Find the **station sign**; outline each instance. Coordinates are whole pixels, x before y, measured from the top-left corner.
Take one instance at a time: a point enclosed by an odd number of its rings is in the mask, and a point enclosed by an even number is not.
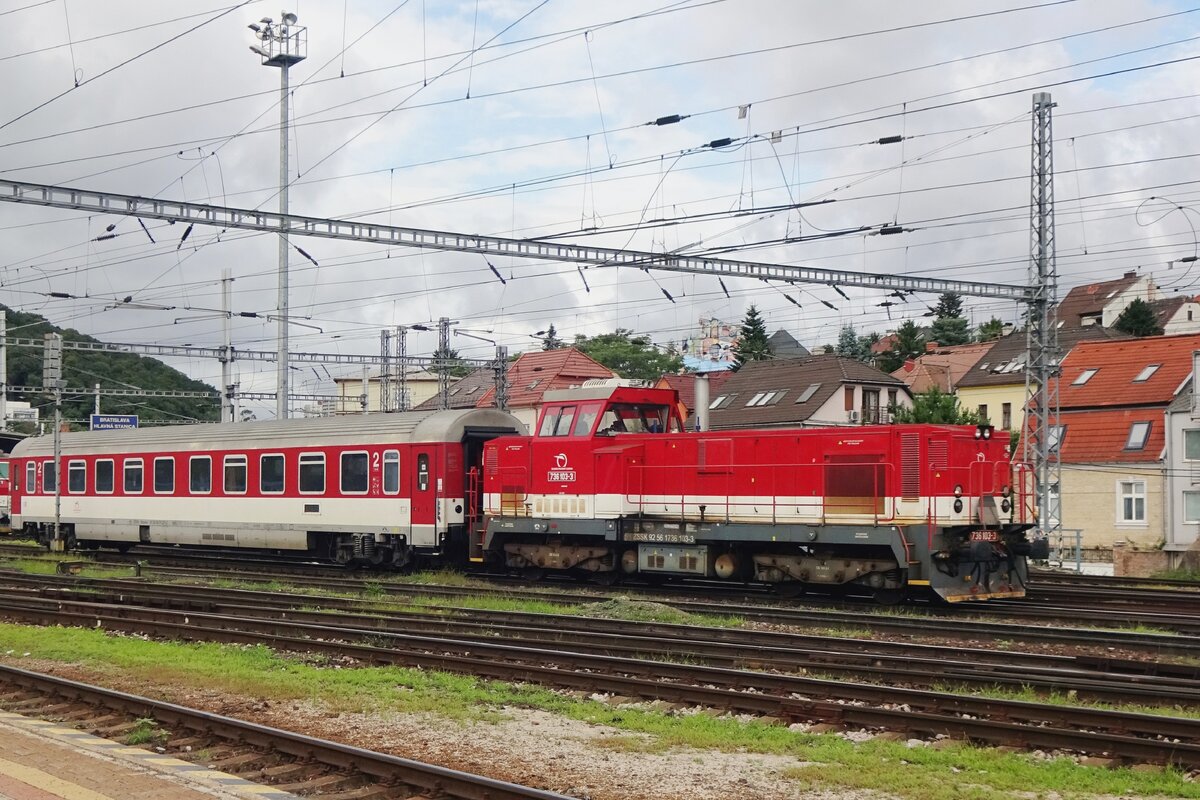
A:
[[[115,415],[93,414],[90,419],[90,429],[93,431],[127,429],[134,429],[138,428],[138,415]]]

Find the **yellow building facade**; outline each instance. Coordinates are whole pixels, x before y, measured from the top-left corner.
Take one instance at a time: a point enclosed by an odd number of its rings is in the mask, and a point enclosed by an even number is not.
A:
[[[1020,384],[958,387],[955,393],[963,410],[974,411],[986,406],[987,421],[998,429],[1021,431],[1025,400],[1025,385],[1023,379]]]

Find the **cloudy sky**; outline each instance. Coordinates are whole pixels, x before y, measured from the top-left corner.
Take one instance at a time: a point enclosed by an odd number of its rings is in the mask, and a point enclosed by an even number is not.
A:
[[[386,0],[300,0],[291,10],[307,30],[307,59],[291,69],[291,212],[441,230],[692,253],[857,271],[1024,283],[1029,258],[1030,95],[1040,89],[1053,94],[1059,268],[1063,290],[1135,269],[1154,274],[1166,292],[1200,293],[1200,271],[1172,261],[1195,253],[1199,202],[1200,6],[1138,0],[977,0],[917,3],[787,0]],[[278,208],[279,70],[259,64],[249,23],[282,14],[277,4],[112,0],[0,0],[0,178],[246,208]],[[933,297],[882,308],[886,292],[773,286],[753,281],[699,276],[600,267],[580,276],[573,264],[491,257],[508,282],[502,285],[480,255],[427,252],[295,237],[320,266],[292,251],[293,350],[377,354],[380,328],[452,317],[463,330],[521,350],[537,344],[530,334],[554,324],[564,338],[628,327],[663,344],[692,334],[701,316],[739,322],[751,302],[810,347],[835,340],[842,325],[879,333],[925,313]],[[272,314],[276,307],[276,237],[198,227],[181,243],[182,225],[101,216],[0,203],[0,302],[110,341],[220,345],[221,269],[233,270],[233,311]],[[233,340],[239,349],[274,349],[275,325],[262,319],[238,319]],[[965,303],[974,322],[1018,318],[1014,304],[982,299]],[[242,362],[242,387],[272,391],[271,365]],[[324,370],[296,372],[296,391],[330,392]],[[218,364],[200,359],[172,363],[195,377],[217,383]],[[492,345],[460,335],[452,343],[466,356],[487,357]],[[408,352],[428,355],[436,344],[433,334],[416,334]],[[163,309],[110,307],[126,296]],[[909,232],[880,237],[879,226],[896,224]],[[678,113],[676,125],[646,124]],[[95,241],[114,222],[115,239]]]

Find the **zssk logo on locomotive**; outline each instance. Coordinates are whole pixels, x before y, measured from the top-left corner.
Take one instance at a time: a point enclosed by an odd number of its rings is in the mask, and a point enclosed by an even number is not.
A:
[[[564,453],[560,453],[555,456],[555,467],[548,471],[548,481],[563,483],[576,481],[576,472],[574,468],[569,465],[567,456]]]

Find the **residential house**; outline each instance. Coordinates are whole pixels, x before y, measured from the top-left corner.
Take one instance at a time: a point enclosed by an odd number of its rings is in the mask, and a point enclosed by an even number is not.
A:
[[[532,351],[521,354],[508,368],[508,396],[507,409],[530,429],[534,426],[546,391],[583,386],[588,380],[620,380],[616,373],[574,348],[570,347],[547,351]],[[449,387],[451,407],[493,407],[495,403],[494,376],[487,370],[477,370]],[[439,408],[436,394],[418,407],[422,410]]]
[[[1060,332],[1072,328],[1093,326],[1112,327],[1125,309],[1137,298],[1150,304],[1167,335],[1200,332],[1200,305],[1193,296],[1173,294],[1168,297],[1149,275],[1140,275],[1135,271],[1129,271],[1119,278],[1073,287],[1059,304],[1056,313]]]
[[[963,408],[978,411],[982,418],[1001,430],[1021,430],[1024,423],[1024,411],[1026,400],[1027,337],[1024,331],[1014,331],[991,343],[990,349],[956,383],[956,393]],[[1091,325],[1084,327],[1065,327],[1058,330],[1060,352],[1067,353],[1080,342],[1096,340],[1127,339],[1126,335],[1099,325]]]
[[[1175,555],[1170,559],[1176,563],[1180,553],[1195,546],[1200,532],[1200,391],[1195,380],[1200,362],[1200,352],[1193,352],[1191,376],[1167,408],[1164,455],[1166,488],[1164,550]]]
[[[1065,530],[1081,529],[1085,548],[1107,548],[1117,541],[1154,545],[1163,541],[1166,529],[1165,514],[1164,450],[1167,411],[1192,371],[1192,352],[1200,347],[1200,334],[1105,341],[1084,341],[1075,346],[1063,361],[1059,387],[1059,414],[1051,419],[1051,443],[1057,446],[1061,470],[1061,484],[1057,493],[1061,523]]]
[[[900,368],[890,374],[903,381],[914,395],[937,389],[946,394],[953,394],[962,378],[993,346],[992,342],[970,343],[943,347],[935,342],[927,342],[925,353],[914,359],[910,359]]]
[[[384,383],[379,372],[365,376],[347,376],[334,378],[337,396],[334,401],[334,413],[362,413],[362,398],[366,395],[368,412],[382,412],[382,391]],[[438,387],[438,375],[425,370],[409,370],[405,386],[408,396],[408,407],[412,408],[429,398],[436,395]],[[393,393],[399,390],[399,382],[395,378],[391,381]]]
[[[818,355],[803,359],[765,360],[746,363],[712,397],[710,405],[710,424],[713,430],[764,427],[810,427],[867,424],[889,422],[888,408],[895,405],[911,407],[911,395],[902,381],[859,361],[835,355]]]

